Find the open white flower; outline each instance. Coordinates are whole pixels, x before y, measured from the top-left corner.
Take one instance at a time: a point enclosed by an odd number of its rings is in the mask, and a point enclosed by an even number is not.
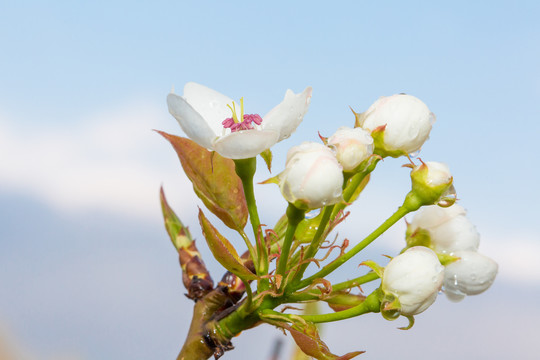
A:
[[[296,129],[307,112],[313,88],[307,87],[302,93],[294,94],[290,89],[286,92],[283,101],[262,118],[256,114],[243,114],[243,100],[241,99],[239,109],[232,99],[216,91],[199,84],[191,82],[185,85],[183,97],[170,92],[167,98],[169,112],[176,118],[186,135],[200,145],[208,149],[217,151],[222,156],[233,159],[251,158],[291,135]]]

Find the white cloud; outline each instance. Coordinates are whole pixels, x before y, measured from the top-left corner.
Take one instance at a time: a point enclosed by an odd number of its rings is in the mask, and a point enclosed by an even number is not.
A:
[[[18,121],[0,115],[0,187],[3,192],[19,193],[38,198],[58,210],[70,212],[91,210],[104,211],[139,217],[159,216],[158,192],[160,184],[165,183],[167,193],[177,198],[182,198],[184,204],[192,204],[195,200],[190,183],[182,172],[174,152],[164,139],[151,130],[164,125],[176,133],[180,132],[174,120],[168,117],[162,107],[140,103],[126,105],[109,111],[76,118],[69,124],[41,124],[33,123],[31,127],[20,125]]]

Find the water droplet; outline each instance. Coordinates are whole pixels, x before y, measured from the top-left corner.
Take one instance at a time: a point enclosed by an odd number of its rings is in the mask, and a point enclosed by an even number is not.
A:
[[[448,207],[454,204],[457,198],[457,196],[455,188],[452,184],[442,195],[437,203],[437,205],[441,206],[442,207]]]
[[[411,158],[415,158],[419,155],[420,151],[420,149],[411,153],[409,153],[409,155]]]
[[[436,118],[435,114],[431,112],[430,115],[429,119],[430,125],[432,125],[436,122]]]
[[[305,216],[306,219],[310,219],[314,218],[320,214],[321,210],[322,209],[315,209],[306,213]]]

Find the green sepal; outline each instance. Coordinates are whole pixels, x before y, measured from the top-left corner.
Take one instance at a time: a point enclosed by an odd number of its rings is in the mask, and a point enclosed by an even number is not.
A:
[[[455,256],[448,254],[440,253],[436,253],[437,256],[440,262],[443,266],[446,266],[452,263],[461,259],[460,257]]]
[[[385,148],[384,135],[386,125],[382,125],[374,129],[371,133],[371,135],[374,140],[374,153],[384,158],[389,156],[395,158],[406,155],[408,154],[402,150],[393,150]]]
[[[192,183],[195,192],[209,210],[222,220],[225,225],[234,230],[243,230],[247,222],[248,216],[248,210],[241,180],[236,173],[234,161],[223,157],[217,153],[209,151],[189,139],[168,134],[164,132],[158,131],[161,135],[171,143],[179,158],[184,171]]]
[[[380,277],[378,278],[382,278],[384,273],[384,267],[382,267],[373,261],[372,260],[369,260],[362,262],[360,265],[368,266],[370,268]]]
[[[204,236],[212,253],[218,262],[226,269],[240,278],[246,280],[254,280],[258,277],[250,271],[247,267],[245,267],[237,252],[230,242],[223,236],[216,229],[205,216],[203,212],[199,208],[199,220],[202,230]]]
[[[264,160],[269,171],[270,173],[271,171],[273,155],[270,149],[267,149],[260,153],[261,158]]]
[[[431,240],[430,236],[429,231],[418,227],[415,231],[410,231],[410,225],[408,225],[406,233],[406,242],[407,246],[402,252],[407,249],[416,246],[423,246],[431,248]]]
[[[406,327],[400,327],[397,329],[402,330],[407,330],[411,329],[414,325],[415,321],[414,317],[411,315],[407,315],[409,316],[402,315],[408,319],[409,323]]]

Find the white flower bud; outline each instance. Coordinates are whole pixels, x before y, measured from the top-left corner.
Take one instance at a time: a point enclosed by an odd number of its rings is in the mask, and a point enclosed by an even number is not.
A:
[[[385,126],[383,132],[382,143],[376,143],[376,153],[381,152],[382,156],[388,155],[396,157],[400,155],[413,153],[419,150],[428,138],[435,118],[426,105],[420,100],[414,96],[403,94],[398,94],[387,97],[381,97],[374,103],[370,107],[364,114],[360,125],[367,130],[374,131],[378,128]]]
[[[461,251],[453,254],[461,259],[446,266],[445,272],[444,283],[445,292],[448,298],[453,301],[460,301],[467,295],[474,295],[479,294],[487,290],[493,282],[496,276],[498,269],[498,265],[494,260],[475,251]]]
[[[412,191],[416,197],[421,203],[421,205],[428,205],[437,204],[446,207],[450,206],[455,202],[456,196],[455,190],[452,184],[453,178],[447,165],[443,163],[435,162],[423,162],[418,166],[412,165],[411,177],[412,183]]]
[[[341,201],[342,197],[343,176],[342,167],[338,162],[333,153],[329,148],[321,144],[313,143],[303,143],[302,145],[291,148],[287,156],[286,168],[279,176],[279,183],[282,194],[286,200],[301,209],[314,209],[333,204]]]
[[[427,167],[427,172],[425,180],[426,184],[430,185],[430,186],[434,187],[452,182],[452,176],[450,172],[449,168],[446,164],[438,162],[426,162],[425,164]]]
[[[446,253],[452,255],[456,252],[465,250],[476,251],[479,245],[480,236],[475,227],[465,215],[465,210],[460,206],[455,204],[447,208],[442,208],[435,205],[422,208],[414,217],[408,228],[408,235],[414,237],[420,229],[426,230],[429,235],[430,245],[432,249],[438,253]]]
[[[414,231],[418,228],[428,229],[433,228],[442,224],[446,222],[459,215],[465,215],[466,211],[463,207],[457,204],[455,204],[449,207],[443,208],[437,205],[424,206],[417,212],[416,212],[412,221],[409,226],[410,230]]]
[[[440,263],[435,253],[431,250],[422,246],[417,246],[409,249],[391,260],[384,270],[382,281],[382,289],[385,294],[391,294],[398,298],[401,308],[401,314],[406,316],[418,314],[427,309],[435,300],[443,282],[444,274],[444,268]]]
[[[373,138],[371,137],[369,132],[361,128],[340,127],[335,134],[329,137],[327,144],[336,149],[336,158],[343,167],[343,171],[352,171],[363,161],[373,154]]]

